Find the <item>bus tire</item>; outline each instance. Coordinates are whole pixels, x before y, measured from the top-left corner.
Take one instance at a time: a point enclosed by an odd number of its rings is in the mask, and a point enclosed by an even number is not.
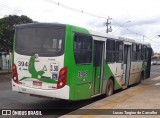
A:
[[[113,94],[114,88],[114,84],[112,79],[109,79],[107,83],[106,90],[106,96],[111,96]]]

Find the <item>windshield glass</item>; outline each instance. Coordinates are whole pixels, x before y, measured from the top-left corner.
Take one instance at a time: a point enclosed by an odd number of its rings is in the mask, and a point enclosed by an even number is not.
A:
[[[20,54],[24,55],[28,55],[30,56],[36,54],[37,54],[40,56],[58,56],[62,54],[63,54],[64,45],[65,29],[64,27],[23,27],[21,28],[17,28],[16,31],[16,40],[15,51]]]

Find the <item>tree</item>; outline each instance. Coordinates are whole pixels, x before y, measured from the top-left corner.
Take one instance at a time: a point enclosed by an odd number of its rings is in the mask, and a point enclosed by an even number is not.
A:
[[[15,25],[20,24],[31,23],[34,21],[28,17],[23,15],[19,16],[15,15],[10,15],[1,19],[0,20],[0,52],[8,52],[12,50],[13,42],[14,33],[14,29]]]

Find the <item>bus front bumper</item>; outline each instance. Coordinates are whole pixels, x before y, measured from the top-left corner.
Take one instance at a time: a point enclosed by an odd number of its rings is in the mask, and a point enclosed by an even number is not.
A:
[[[47,97],[54,98],[64,99],[68,100],[69,98],[69,89],[70,89],[68,85],[65,85],[63,88],[59,89],[48,90],[33,88],[28,87],[18,84],[13,81],[13,78],[12,80],[12,90],[15,91],[24,93],[34,95]]]

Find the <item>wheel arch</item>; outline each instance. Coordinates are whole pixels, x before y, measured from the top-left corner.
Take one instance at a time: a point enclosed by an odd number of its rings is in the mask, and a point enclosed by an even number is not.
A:
[[[111,79],[113,81],[114,89],[115,91],[115,80],[114,76],[110,76],[107,81],[107,82]]]
[[[108,78],[108,80],[107,79],[106,90],[105,93],[106,93],[106,96],[109,96],[113,94],[115,89],[115,80],[114,80],[114,77],[112,76]],[[111,81],[112,81],[112,84],[111,84]],[[110,81],[110,80],[112,80]],[[111,87],[112,86],[112,87]],[[111,87],[111,88],[110,87]],[[112,89],[111,89],[112,88]]]
[[[141,71],[140,79],[144,80],[144,75],[145,77],[144,73],[144,70]],[[142,77],[142,78],[141,79],[141,77]]]

